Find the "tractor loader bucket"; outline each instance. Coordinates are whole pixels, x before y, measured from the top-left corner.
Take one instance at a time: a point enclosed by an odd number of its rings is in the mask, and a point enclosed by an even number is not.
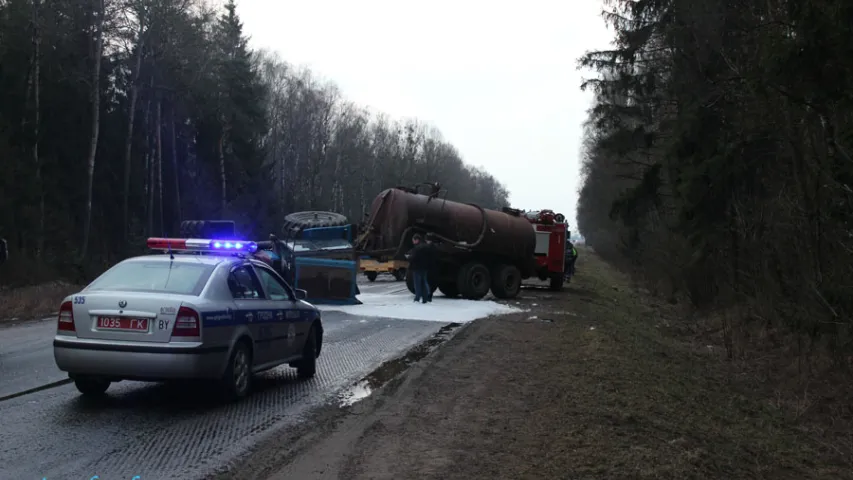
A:
[[[332,304],[355,305],[362,303],[355,297],[360,293],[357,285],[358,263],[355,259],[351,242],[351,231],[349,226],[337,227],[321,227],[302,230],[296,238],[279,239],[273,234],[268,242],[257,242],[262,250],[256,253],[254,257],[273,266],[293,287],[307,292],[307,301],[318,304]]]
[[[358,271],[357,263],[353,261],[313,257],[296,257],[295,262],[294,283],[295,288],[307,291],[307,301],[312,303],[323,304],[357,305],[363,303],[355,297],[360,293],[356,282]]]

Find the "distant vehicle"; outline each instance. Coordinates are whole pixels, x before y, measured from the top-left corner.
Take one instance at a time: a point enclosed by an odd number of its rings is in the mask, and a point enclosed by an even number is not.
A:
[[[307,292],[294,289],[264,262],[251,258],[258,244],[236,240],[151,238],[147,242],[149,249],[168,252],[126,259],[105,272],[80,292],[65,298],[60,307],[54,344],[55,361],[60,370],[67,372],[83,395],[103,395],[112,382],[124,380],[157,381],[195,379],[217,381],[234,400],[249,394],[252,375],[285,363],[297,369],[299,378],[313,378],[323,341],[323,329],[320,312],[304,300]]]
[[[568,226],[563,215],[549,210],[527,213],[509,207],[499,211],[446,200],[440,197],[442,191],[438,184],[423,184],[433,187],[428,195],[418,193],[417,188],[396,187],[382,191],[372,202],[369,216],[355,245],[358,254],[382,261],[403,260],[415,233],[431,236],[437,253],[432,271],[428,275],[428,282],[432,290],[437,288],[446,296],[479,300],[491,291],[496,298],[507,299],[517,297],[524,279],[535,278],[549,282],[551,289],[560,290],[564,282],[564,255]],[[414,292],[414,283],[411,275],[407,275],[406,282],[410,291]]]

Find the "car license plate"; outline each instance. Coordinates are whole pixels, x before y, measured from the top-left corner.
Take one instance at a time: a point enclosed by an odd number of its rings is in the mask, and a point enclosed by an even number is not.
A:
[[[114,330],[144,331],[148,331],[148,319],[143,319],[120,317],[98,317],[97,322],[97,329]]]

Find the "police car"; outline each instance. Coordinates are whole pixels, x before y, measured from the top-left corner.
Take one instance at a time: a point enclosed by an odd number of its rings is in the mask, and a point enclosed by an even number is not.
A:
[[[113,382],[124,380],[157,381],[201,379],[218,381],[233,399],[244,397],[249,391],[253,374],[285,364],[297,369],[298,378],[314,377],[323,339],[323,328],[319,311],[304,300],[306,292],[292,289],[268,264],[250,257],[258,245],[252,242],[200,239],[149,238],[148,247],[165,253],[130,258],[115,265],[78,293],[64,299],[59,310],[56,335],[53,343],[55,360],[60,370],[67,372],[83,395],[102,395]]]

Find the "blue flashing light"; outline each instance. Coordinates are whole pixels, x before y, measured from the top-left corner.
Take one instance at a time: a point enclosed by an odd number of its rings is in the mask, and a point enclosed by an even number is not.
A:
[[[253,252],[257,250],[257,244],[254,242],[249,242],[238,240],[213,240],[211,243],[211,248],[216,250],[235,251]]]

